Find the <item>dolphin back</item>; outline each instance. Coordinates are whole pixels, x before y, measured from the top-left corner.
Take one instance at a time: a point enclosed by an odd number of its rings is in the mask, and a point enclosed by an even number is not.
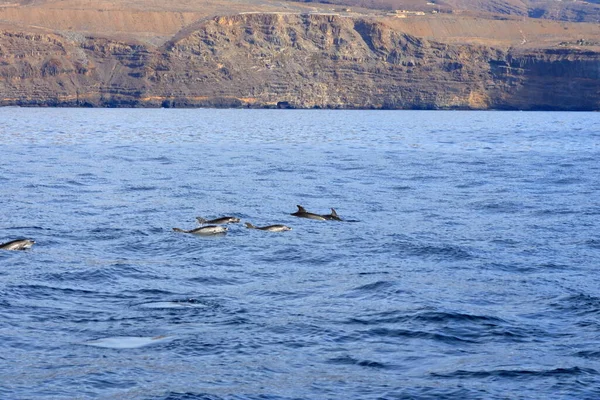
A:
[[[32,247],[35,242],[34,240],[26,239],[18,239],[6,243],[0,244],[0,249],[5,250],[24,250],[29,248]]]
[[[338,215],[335,209],[333,208],[331,208],[331,214],[324,216],[328,219],[339,221],[343,221],[342,220]]]

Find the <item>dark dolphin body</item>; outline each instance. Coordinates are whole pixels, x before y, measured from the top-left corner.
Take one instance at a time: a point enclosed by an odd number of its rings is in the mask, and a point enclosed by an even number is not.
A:
[[[212,225],[203,226],[195,229],[189,230],[185,230],[178,228],[173,228],[173,231],[177,232],[188,233],[198,235],[202,235],[206,236],[211,235],[217,235],[226,233],[228,228],[220,226]]]
[[[290,215],[302,218],[304,218],[316,220],[324,221],[327,219],[323,216],[318,214],[307,212],[302,206],[298,205],[297,204],[298,209],[295,213],[291,213]]]
[[[251,229],[255,229],[273,232],[281,232],[290,230],[293,229],[289,227],[284,225],[272,225],[261,227],[257,227],[253,225],[250,223],[245,223],[246,227]]]
[[[26,239],[18,239],[2,244],[0,244],[0,249],[7,250],[24,250],[32,247],[35,242],[34,240]]]
[[[335,209],[331,207],[331,213],[323,215],[309,212],[307,212],[305,208],[297,204],[298,211],[291,214],[291,215],[303,218],[318,220],[330,220],[343,221],[338,215]]]
[[[335,209],[333,208],[331,208],[331,212],[330,214],[322,215],[325,219],[330,220],[343,221],[338,215]]]
[[[217,224],[215,225],[234,223],[239,223],[241,219],[234,217],[229,216],[225,216],[223,217],[222,217],[210,220],[207,220],[201,217],[196,217],[197,221],[201,224]]]

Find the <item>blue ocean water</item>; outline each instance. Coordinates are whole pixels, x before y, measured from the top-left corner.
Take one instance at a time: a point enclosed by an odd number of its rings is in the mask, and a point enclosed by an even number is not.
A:
[[[0,251],[0,399],[597,399],[600,391],[600,113],[555,113],[415,111],[52,109],[0,108],[0,243],[25,236],[37,242],[29,251]],[[279,233],[246,229],[242,224],[232,224],[224,237],[200,237],[171,231],[198,227],[195,217],[216,218],[227,214],[257,225],[286,224],[293,230]],[[290,217],[297,204],[322,215],[334,207],[345,222],[319,221]]]

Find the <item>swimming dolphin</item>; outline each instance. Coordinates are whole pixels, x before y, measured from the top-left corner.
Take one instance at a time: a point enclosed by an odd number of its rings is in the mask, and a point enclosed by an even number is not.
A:
[[[220,226],[212,225],[204,226],[190,230],[185,230],[178,228],[173,228],[173,231],[178,232],[187,233],[206,236],[211,235],[215,235],[222,234],[226,233],[228,228]]]
[[[292,230],[293,229],[289,227],[284,225],[272,225],[261,227],[257,227],[248,222],[244,224],[246,227],[251,229],[255,229],[273,232],[280,232]]]
[[[330,214],[322,215],[325,219],[330,220],[342,221],[342,220],[338,215],[335,209],[333,208],[331,208],[331,212]]]
[[[290,215],[302,218],[306,218],[310,219],[323,221],[327,219],[323,216],[318,214],[307,212],[302,206],[298,205],[297,204],[298,209],[295,213],[291,213]]]
[[[18,239],[2,244],[0,244],[0,249],[7,250],[24,250],[32,247],[35,242],[34,240],[26,239]]]
[[[235,217],[227,216],[223,216],[225,217],[222,217],[210,220],[207,220],[201,217],[196,217],[197,221],[201,224],[216,224],[218,225],[223,224],[236,223],[240,222],[240,219]]]

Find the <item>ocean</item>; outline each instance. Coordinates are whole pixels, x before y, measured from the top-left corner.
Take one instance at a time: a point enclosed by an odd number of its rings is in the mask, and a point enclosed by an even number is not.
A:
[[[0,108],[0,242],[25,237],[37,242],[25,251],[0,251],[0,399],[600,399],[600,113],[461,111],[407,111]],[[214,218],[234,215],[242,220],[221,236],[199,236],[172,231],[174,227],[190,230],[199,226],[196,217]],[[333,207],[344,221],[322,221],[291,217],[299,205],[316,214],[329,214]],[[245,228],[245,221],[258,226],[285,224],[293,230],[278,233]]]

